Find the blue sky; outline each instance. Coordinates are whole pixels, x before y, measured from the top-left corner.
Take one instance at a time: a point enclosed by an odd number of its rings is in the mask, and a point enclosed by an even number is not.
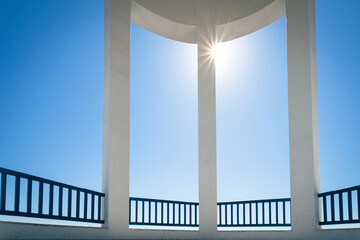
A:
[[[269,26],[254,33],[222,45],[224,51],[228,51],[227,58],[217,63],[217,145],[218,181],[218,197],[219,201],[243,199],[254,199],[275,198],[285,196],[290,196],[288,108],[287,102],[286,29],[286,19],[284,17]]]
[[[0,166],[95,190],[101,190],[103,63],[103,0],[31,0],[0,0]],[[226,64],[219,63],[217,71],[217,139],[218,165],[218,200],[236,200],[285,197],[290,195],[288,129],[286,51],[286,19],[284,17],[269,26],[245,37],[223,44],[230,53]],[[182,43],[163,38],[132,24],[131,29],[131,103],[130,192],[131,196],[198,201],[197,100],[196,45]],[[360,86],[358,78],[360,74],[360,47],[357,43],[360,36],[360,3],[356,0],[346,0],[346,5],[340,0],[317,0],[316,4],[319,108],[321,175],[321,189],[326,191],[360,184],[359,169],[360,97],[358,93]]]

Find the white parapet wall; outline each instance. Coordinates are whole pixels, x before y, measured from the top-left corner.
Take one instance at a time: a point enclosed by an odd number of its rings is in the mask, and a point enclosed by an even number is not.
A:
[[[360,233],[360,229],[343,229],[317,230],[313,232],[304,239],[304,236],[293,231],[215,231],[211,236],[207,235],[204,235],[199,231],[169,230],[141,230],[129,229],[126,233],[119,232],[115,234],[108,229],[104,228],[70,227],[43,225],[39,225],[19,223],[12,223],[0,222],[0,239],[8,240],[13,239],[39,240],[46,239],[72,239],[76,240],[85,239],[240,239],[271,240],[307,239],[326,240],[354,240],[359,239]]]

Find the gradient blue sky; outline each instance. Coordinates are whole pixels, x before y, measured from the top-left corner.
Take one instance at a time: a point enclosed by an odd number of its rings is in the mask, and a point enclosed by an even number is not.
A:
[[[0,0],[0,166],[95,190],[101,190],[103,63],[103,0]],[[219,64],[217,71],[217,141],[218,163],[218,197],[220,201],[286,197],[290,195],[288,129],[286,50],[286,20],[284,16],[271,25],[252,34],[225,44],[223,48],[230,52],[227,64]],[[132,23],[131,30],[131,147],[130,192],[131,196],[184,200],[198,200],[197,101],[196,45],[186,44],[162,38]],[[356,0],[316,0],[319,109],[321,176],[321,189],[326,191],[360,184],[360,147],[360,94],[360,47],[358,43],[360,36],[360,2]]]

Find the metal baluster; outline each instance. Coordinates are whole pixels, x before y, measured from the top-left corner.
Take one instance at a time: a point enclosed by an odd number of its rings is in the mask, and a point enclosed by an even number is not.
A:
[[[269,224],[272,224],[271,209],[272,209],[271,202],[270,200],[269,205]]]
[[[186,225],[186,209],[187,205],[186,204],[182,204],[184,205],[184,225]]]
[[[7,184],[6,183],[7,179],[7,175],[6,173],[2,173],[1,188],[1,199],[0,210],[5,211],[6,206],[5,201],[6,203],[6,188]]]
[[[39,196],[38,207],[38,211],[39,215],[42,215],[43,211],[43,182],[39,182]]]
[[[233,225],[233,204],[231,204],[231,225]]]
[[[167,203],[167,224],[169,224],[169,203]]]
[[[101,216],[102,204],[101,203],[102,199],[101,195],[98,195],[98,220],[100,221],[101,220]]]
[[[245,203],[243,203],[243,225],[247,224],[246,223],[245,212]]]
[[[49,187],[49,215],[52,216],[53,214],[53,194],[54,196],[53,192],[53,188],[54,188],[53,184],[50,184]]]
[[[19,202],[20,194],[20,177],[18,176],[16,176],[15,189],[15,197],[14,208],[15,212],[19,212],[19,206],[20,200]]]
[[[80,216],[80,192],[79,190],[75,191],[77,192],[76,201],[76,218],[78,218],[79,220]]]
[[[339,208],[340,206],[339,213],[340,221],[343,221],[343,195],[341,191],[339,194]]]
[[[328,221],[327,216],[327,202],[326,195],[324,195],[323,198],[324,214],[324,222],[327,222]],[[341,211],[342,213],[342,207],[340,207]],[[342,203],[342,198],[341,201]]]
[[[172,204],[173,208],[173,224],[175,224],[175,203]]]
[[[249,203],[249,224],[252,225],[252,203]]]
[[[335,214],[334,199],[334,194],[331,194],[331,221],[335,221]]]
[[[198,205],[195,204],[195,225],[197,225],[197,211]],[[359,199],[360,199],[360,198],[359,197]],[[359,216],[360,216],[360,215],[359,214]]]
[[[63,187],[61,186],[59,186],[59,216],[62,216],[63,215],[62,210],[63,204],[62,200],[63,202]]]
[[[189,205],[189,224],[192,225],[192,206],[194,205],[190,204]]]
[[[255,203],[256,209],[256,219],[255,217],[256,221],[256,225],[258,225],[258,203],[257,202]]]
[[[219,225],[222,225],[222,206],[223,205],[219,204]]]
[[[360,189],[357,189],[357,196],[358,210],[358,220],[360,220]]]
[[[146,201],[142,200],[142,221],[144,224],[145,220],[145,215],[144,217],[145,211],[145,202]]]
[[[265,202],[262,202],[262,224],[265,224]]]
[[[163,202],[161,202],[161,224],[163,224],[163,214],[164,216],[163,207]]]
[[[84,219],[87,219],[88,215],[88,193],[86,192],[84,192]]]
[[[72,189],[68,188],[68,216],[67,214],[68,218],[71,218],[72,202]],[[92,211],[92,218],[94,221],[94,204],[92,207],[93,210]],[[94,196],[93,194],[93,200],[91,201],[94,201]]]
[[[138,200],[135,200],[135,223],[138,223]]]
[[[31,213],[32,201],[32,180],[30,179],[28,179],[27,194],[27,213],[29,214]],[[0,208],[4,210],[6,210],[2,208],[2,207]],[[3,190],[3,187],[2,188]],[[3,194],[2,195],[3,197]]]
[[[286,207],[285,209],[286,205],[285,207],[285,201],[283,201],[283,224],[286,224],[286,213],[285,211]]]
[[[179,226],[181,223],[181,206],[179,202],[178,207],[178,216]]]
[[[149,218],[148,222],[151,223],[151,201],[148,202],[149,206],[149,213],[148,220]]]
[[[95,197],[94,199],[94,195],[95,194],[91,193],[91,219],[94,220],[94,201]]]
[[[155,223],[159,222],[158,221],[157,212],[157,208],[158,202],[155,201]]]
[[[353,220],[352,207],[352,196],[351,191],[348,191],[348,209],[349,221]]]
[[[276,201],[275,203],[276,205],[276,209],[275,207],[276,213],[276,225],[279,224],[279,202]]]
[[[237,204],[237,214],[236,212],[237,220],[237,225],[240,225],[239,220],[239,208],[240,204]]]
[[[228,205],[226,204],[224,205],[225,209],[224,208],[225,212],[225,225],[228,225],[228,217],[227,219]]]
[[[131,215],[132,213],[131,208],[131,204],[132,200],[130,198],[129,201],[129,225],[131,222]],[[99,196],[98,197],[99,199]],[[99,218],[98,219],[99,221]]]

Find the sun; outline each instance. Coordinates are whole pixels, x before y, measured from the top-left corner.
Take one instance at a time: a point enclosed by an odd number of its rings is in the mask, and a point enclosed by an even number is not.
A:
[[[211,51],[211,55],[215,61],[217,65],[222,65],[227,63],[225,62],[228,62],[231,55],[231,53],[229,47],[226,46],[228,45],[221,43],[216,43],[212,46]]]

